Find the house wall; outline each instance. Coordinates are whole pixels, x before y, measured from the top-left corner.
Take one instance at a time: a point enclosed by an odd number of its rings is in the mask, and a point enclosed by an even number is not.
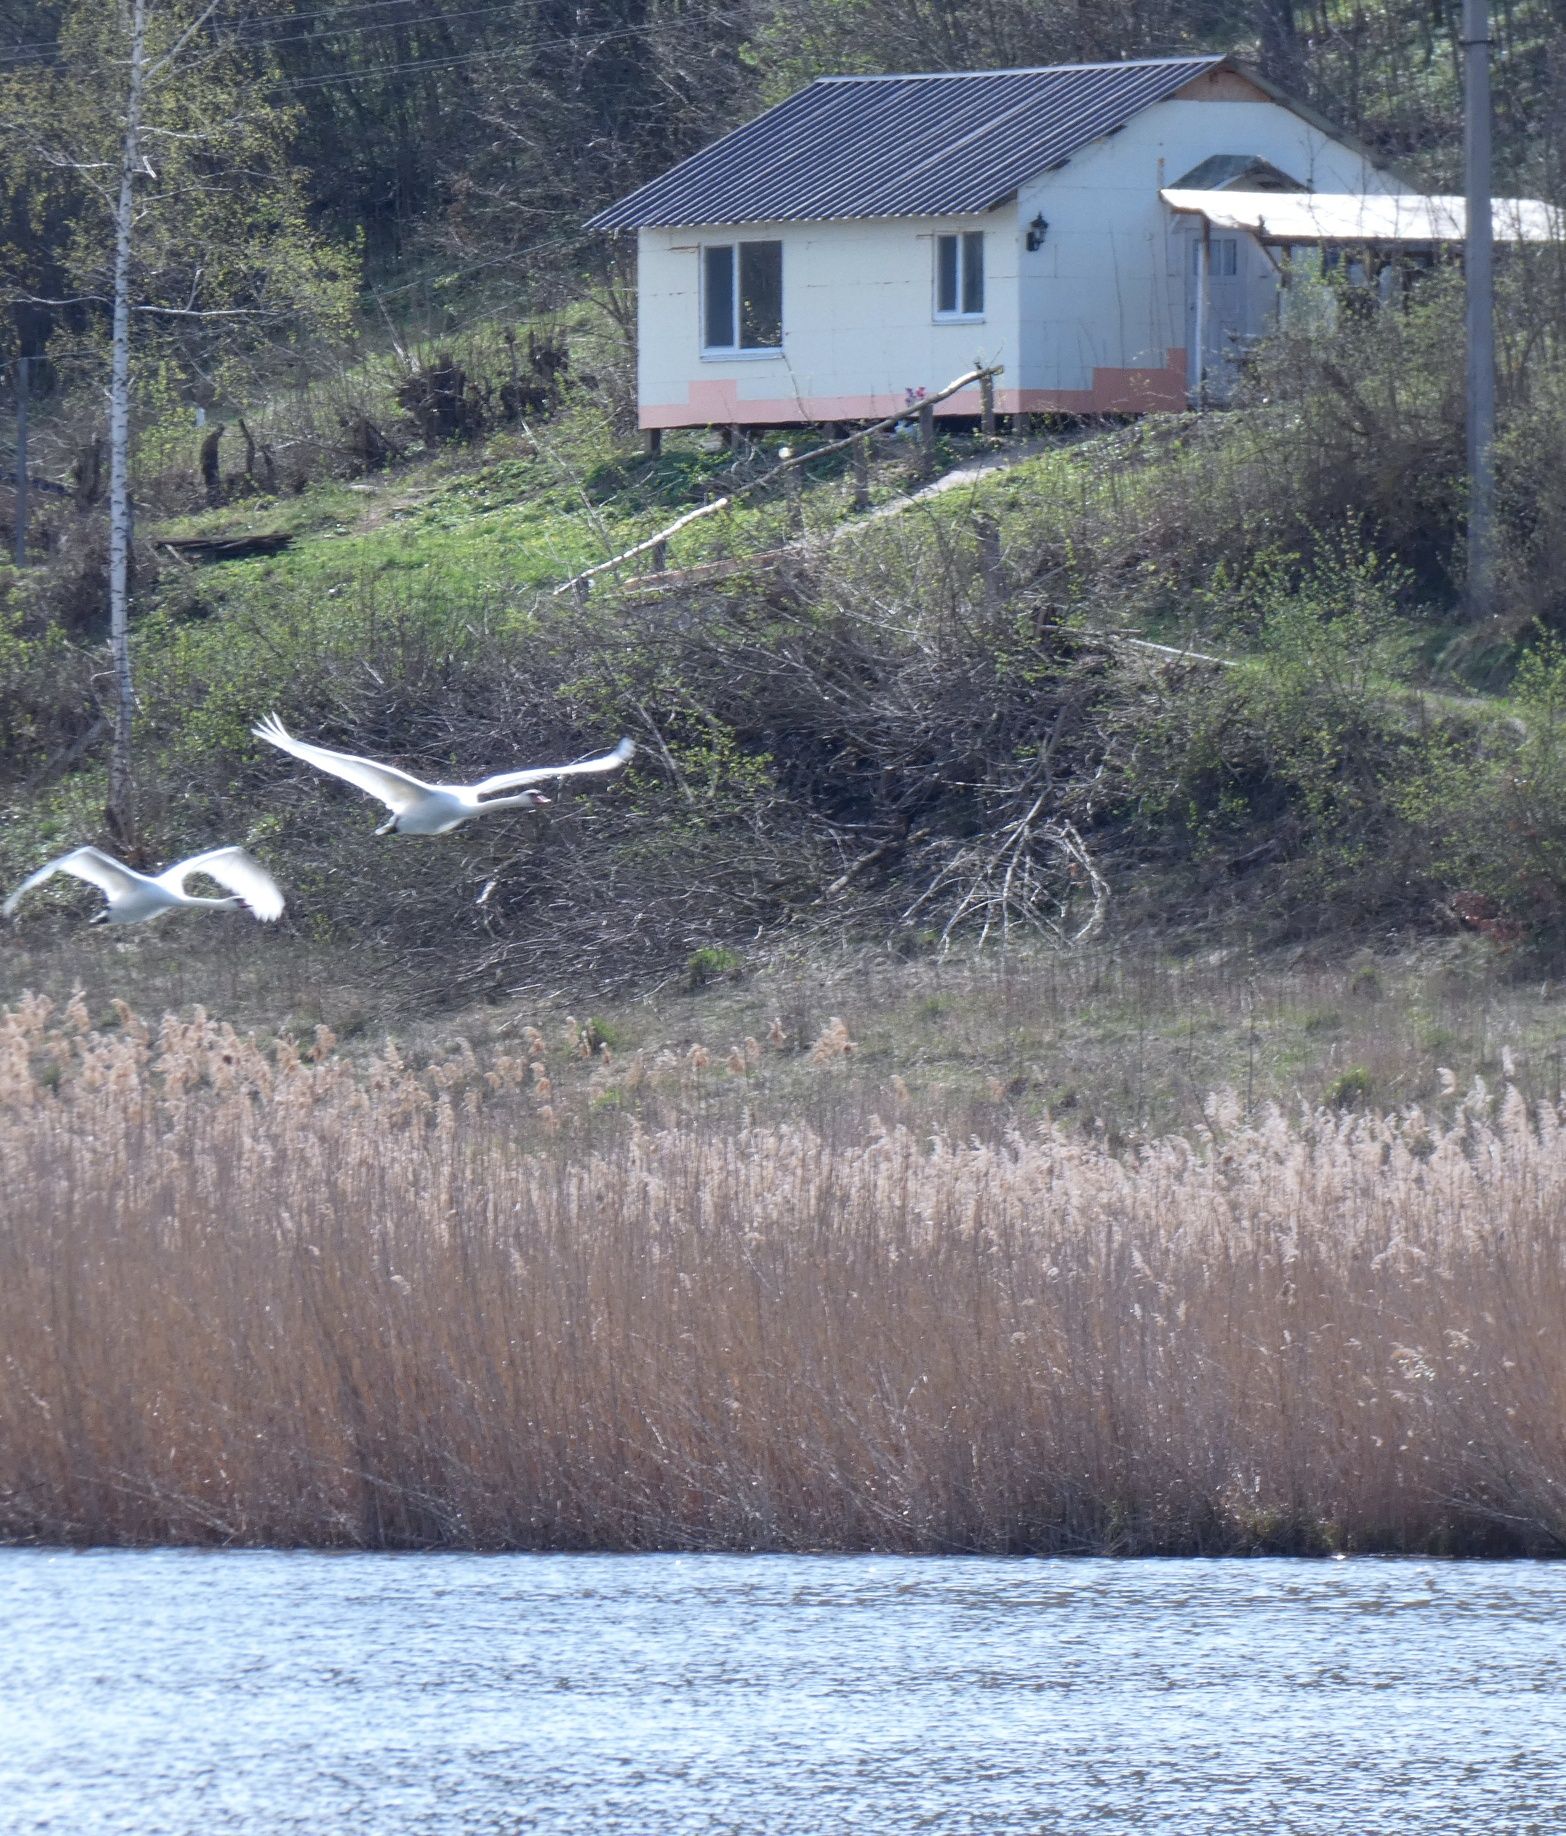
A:
[[[995,401],[1000,412],[1144,412],[1185,407],[1189,381],[1186,268],[1193,227],[1164,206],[1157,193],[1214,153],[1258,155],[1315,190],[1353,192],[1402,190],[1394,178],[1232,72],[1220,71],[1075,155],[1065,167],[1028,184],[1015,201],[982,216],[643,230],[639,233],[639,413],[643,428],[873,419],[902,410],[910,389],[935,390],[981,361],[1005,366]],[[774,238],[782,240],[784,347],[781,354],[706,359],[701,352],[700,249],[705,242]],[[967,228],[986,231],[986,312],[982,322],[938,322],[934,316],[934,236]],[[1249,237],[1240,240],[1254,287],[1265,288],[1267,256]],[[1040,212],[1050,225],[1041,250],[1023,248],[1023,227]],[[974,414],[977,391],[949,399],[938,413]]]
[[[1166,207],[1157,195],[1209,156],[1222,153],[1257,154],[1316,191],[1381,192],[1402,190],[1395,178],[1230,72],[1220,72],[1229,81],[1149,107],[1118,132],[1077,153],[1067,166],[1024,187],[1019,201],[1021,222],[1041,212],[1050,226],[1042,249],[1023,257],[1019,296],[1020,390],[1016,399],[1000,398],[999,406],[1037,412],[1139,412],[1185,406],[1188,386],[1187,269],[1193,227]],[[1250,238],[1241,238],[1240,257],[1263,282],[1267,256]]]
[[[976,359],[1016,367],[1019,240],[1014,205],[980,216],[765,225],[700,229],[645,229],[639,232],[639,402],[642,427],[757,424],[878,418],[902,410],[912,388],[933,392],[974,367]],[[700,248],[707,243],[771,238],[783,241],[783,353],[707,359],[701,352]],[[934,236],[972,228],[986,232],[986,311],[982,321],[941,322],[934,318]],[[974,414],[978,408],[976,390],[940,403],[936,413]]]

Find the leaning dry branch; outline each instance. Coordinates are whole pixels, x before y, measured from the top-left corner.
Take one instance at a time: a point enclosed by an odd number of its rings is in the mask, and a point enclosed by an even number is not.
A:
[[[576,574],[554,589],[555,597],[580,588],[592,580],[655,548],[694,522],[733,506],[797,467],[844,448],[865,437],[886,430],[907,417],[906,408],[848,436],[785,459],[755,479],[725,495],[682,515],[659,531],[606,560]],[[974,385],[1003,374],[1003,365],[979,367],[918,401],[917,408],[923,411]]]
[[[1008,943],[1016,930],[1030,930],[1071,946],[1083,943],[1102,926],[1110,890],[1075,827],[1062,819],[1042,817],[1046,794],[1040,793],[1024,815],[952,850],[904,914],[905,922],[956,897],[940,933],[940,948],[945,951],[959,931],[976,927],[980,946],[995,936]]]

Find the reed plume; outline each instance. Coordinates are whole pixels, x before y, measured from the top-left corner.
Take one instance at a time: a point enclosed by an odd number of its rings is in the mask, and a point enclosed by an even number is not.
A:
[[[1115,1151],[1090,1135],[1047,1125],[992,1141],[952,1140],[861,1109],[837,1092],[816,1122],[705,1108],[709,1085],[750,1104],[758,1043],[595,1064],[576,1109],[549,1072],[575,1045],[526,1034],[523,1057],[456,1049],[416,1066],[391,1046],[355,1060],[323,1029],[307,1047],[257,1040],[203,1014],[93,1027],[83,1005],[28,1000],[0,1016],[0,1534],[39,1539],[388,1546],[1189,1551],[1365,1549],[1541,1552],[1566,1544],[1566,1132],[1562,1110],[1477,1086],[1436,1113],[1260,1112],[1215,1095],[1201,1129]],[[659,1086],[670,1106],[651,1124],[637,1108]]]

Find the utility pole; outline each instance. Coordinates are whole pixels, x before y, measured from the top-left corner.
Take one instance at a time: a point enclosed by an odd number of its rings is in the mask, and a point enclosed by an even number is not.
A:
[[[17,569],[26,565],[27,553],[29,476],[28,466],[29,357],[20,355],[16,360],[17,434],[15,480],[15,519],[14,558]]]
[[[1467,602],[1471,618],[1493,614],[1493,581],[1495,554],[1493,449],[1496,423],[1491,146],[1490,46],[1488,0],[1464,0],[1462,37],[1464,50],[1466,231],[1465,280],[1467,367],[1467,444],[1468,512]]]

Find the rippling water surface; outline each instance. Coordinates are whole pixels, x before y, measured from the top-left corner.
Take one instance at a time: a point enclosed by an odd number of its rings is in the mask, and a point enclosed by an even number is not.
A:
[[[1270,1561],[1066,1562],[875,1558],[360,1555],[11,1551],[0,1551],[0,1826],[4,1831],[194,1836],[215,1832],[480,1832],[626,1836],[1078,1832],[1558,1832],[1566,1828],[1566,1566]]]

